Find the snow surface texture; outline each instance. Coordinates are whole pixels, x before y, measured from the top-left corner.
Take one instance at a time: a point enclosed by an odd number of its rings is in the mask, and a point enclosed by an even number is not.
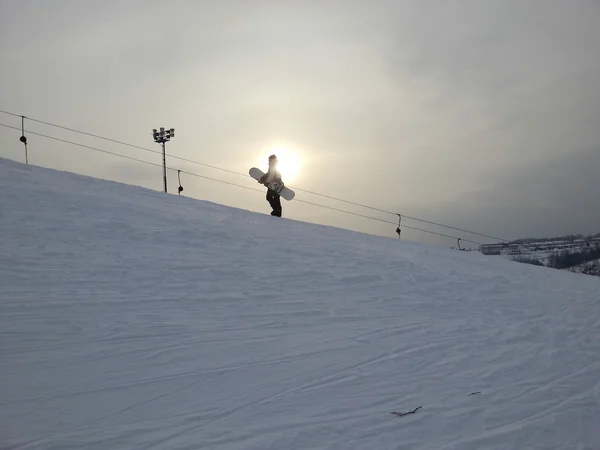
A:
[[[516,263],[471,252],[460,252],[287,220],[119,184],[24,165],[0,159],[0,449],[245,449],[458,449],[596,449],[600,448],[600,279]],[[407,412],[423,406],[413,414],[398,416],[390,412]]]

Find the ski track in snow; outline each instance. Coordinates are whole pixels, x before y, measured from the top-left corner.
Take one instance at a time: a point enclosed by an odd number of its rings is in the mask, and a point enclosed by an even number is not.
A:
[[[63,449],[411,449],[566,449],[591,450],[600,446],[600,279],[488,257],[276,218],[138,188],[0,160],[0,450]],[[390,411],[409,412],[422,405],[417,413],[397,418]]]

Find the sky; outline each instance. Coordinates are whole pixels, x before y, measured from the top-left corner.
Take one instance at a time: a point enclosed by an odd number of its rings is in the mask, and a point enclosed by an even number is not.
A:
[[[174,0],[170,2],[147,0],[0,0],[0,109],[159,151],[150,134],[154,127],[176,128],[175,138],[166,145],[169,168],[182,170],[183,195],[267,213],[271,212],[263,194],[199,178],[191,173],[261,190],[247,174],[250,167],[266,168],[266,156],[277,153],[286,184],[378,208],[508,239],[600,232],[600,57],[600,2],[596,0],[478,0],[426,2],[418,0]],[[162,169],[29,134],[28,156],[30,163],[162,190]],[[395,226],[294,201],[284,204],[284,216],[395,237]],[[28,121],[26,129],[159,164],[162,156]],[[297,199],[395,222],[397,217],[297,191]],[[0,157],[25,160],[19,132],[0,126]],[[493,240],[404,219],[403,224],[482,242]],[[454,246],[454,241],[405,228],[402,238]],[[242,173],[238,176],[168,157],[181,157]],[[0,124],[21,127],[20,118],[0,114]],[[177,193],[177,173],[168,171],[169,192]]]

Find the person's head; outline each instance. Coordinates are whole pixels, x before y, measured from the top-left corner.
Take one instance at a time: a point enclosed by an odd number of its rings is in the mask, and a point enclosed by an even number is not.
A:
[[[269,166],[276,166],[278,161],[276,155],[272,154],[274,155],[269,156],[268,163],[269,161]]]

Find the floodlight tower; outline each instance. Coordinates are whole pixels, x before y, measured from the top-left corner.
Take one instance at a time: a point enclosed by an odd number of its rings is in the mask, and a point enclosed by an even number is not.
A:
[[[163,163],[163,170],[164,190],[166,194],[167,188],[166,163],[166,154],[165,145],[170,139],[174,137],[175,129],[165,130],[162,126],[158,132],[157,129],[153,129],[153,137],[155,142],[162,145]]]

